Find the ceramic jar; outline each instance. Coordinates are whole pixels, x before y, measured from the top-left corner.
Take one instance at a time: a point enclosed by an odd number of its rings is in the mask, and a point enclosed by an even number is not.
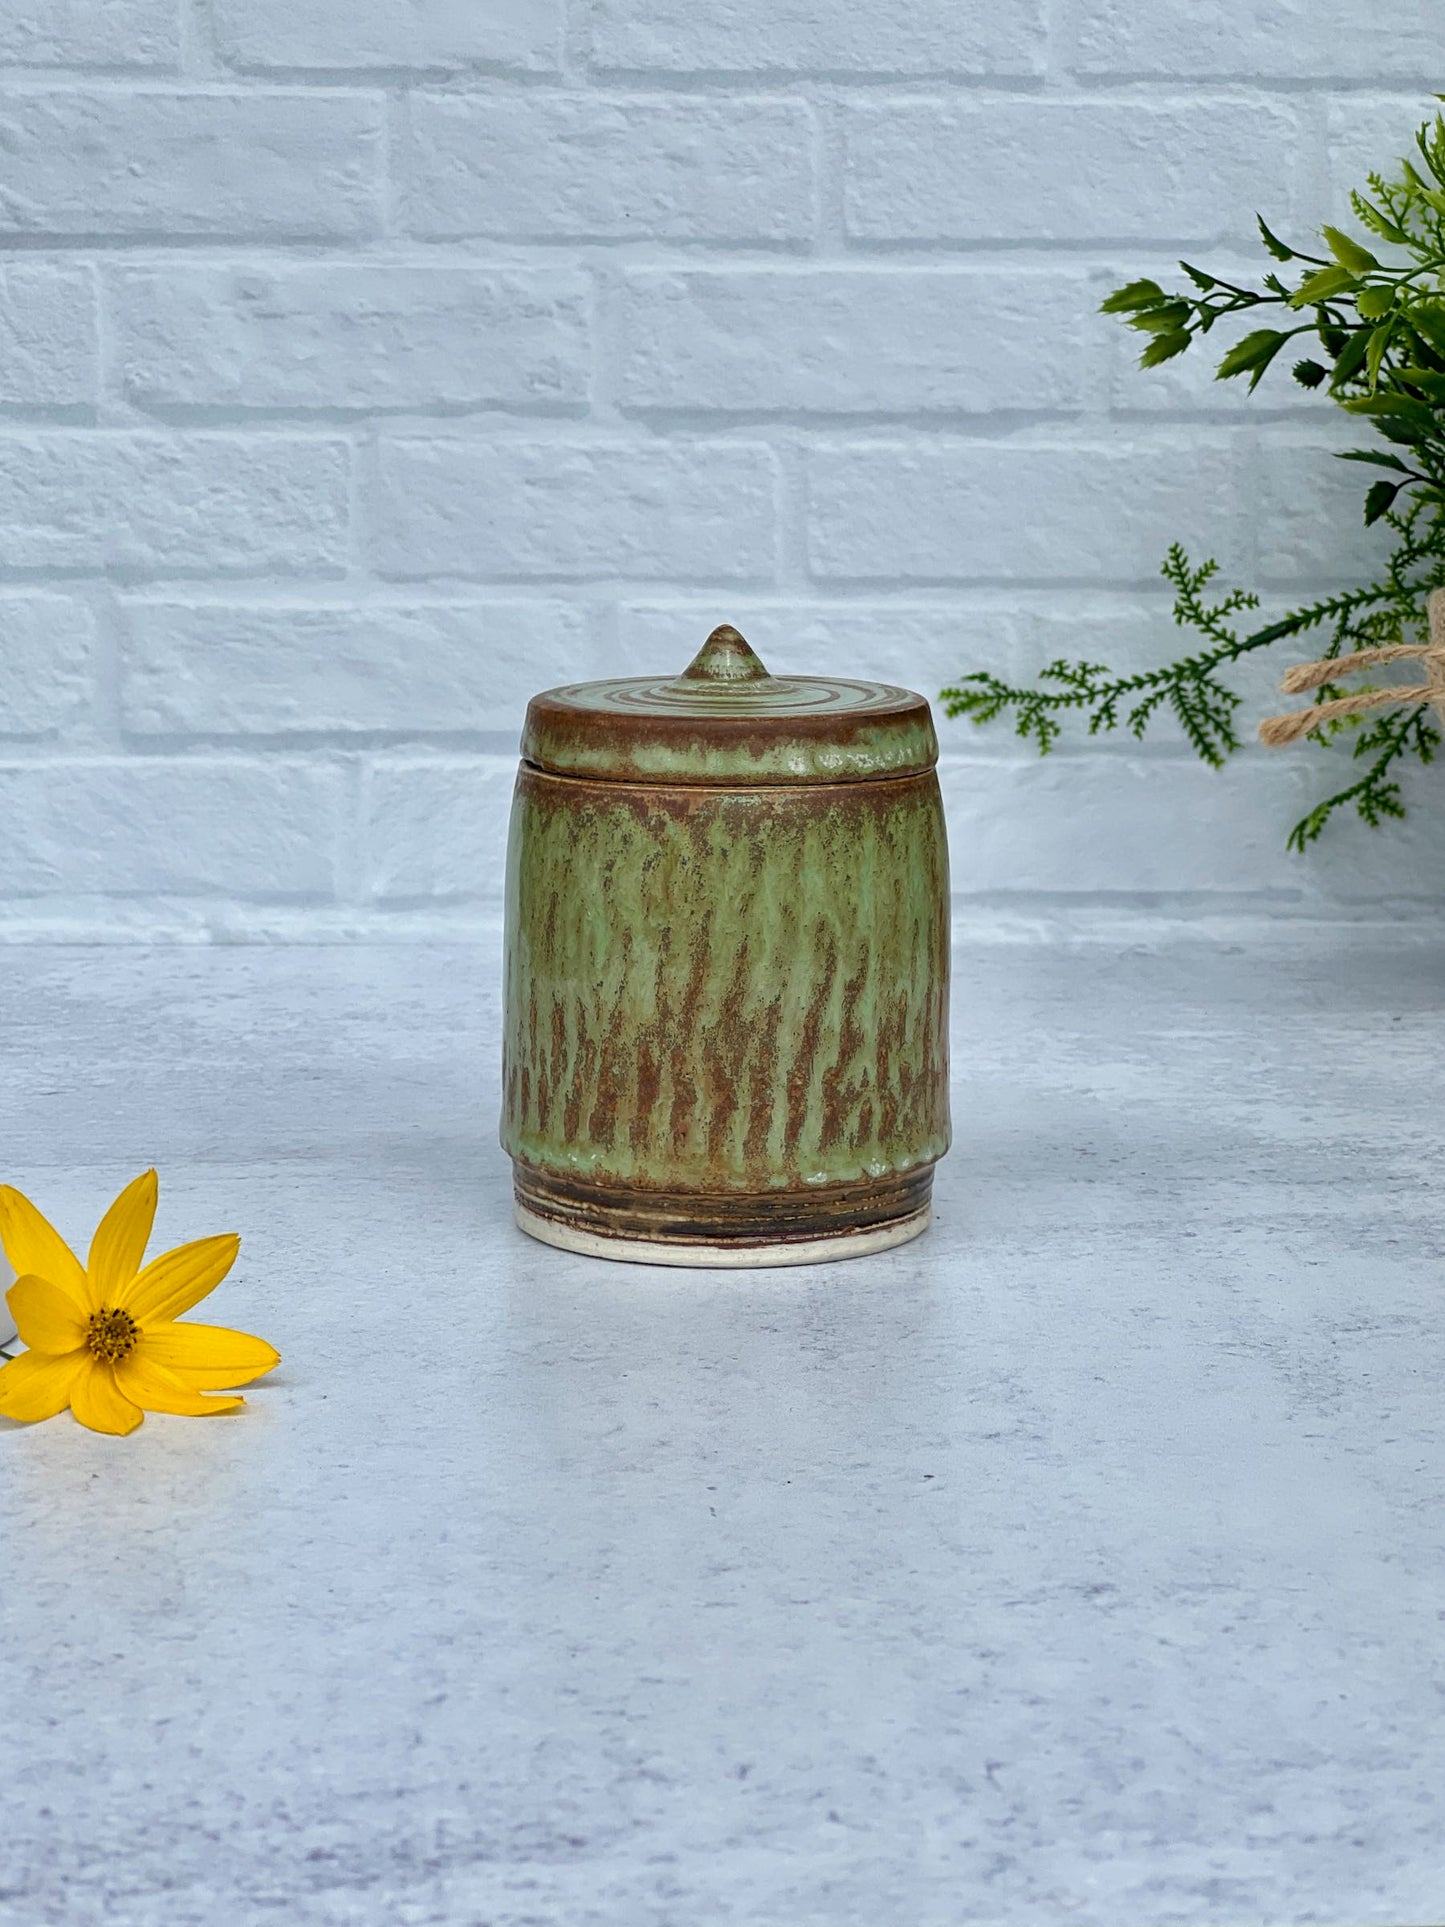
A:
[[[929,1222],[933,1166],[949,1145],[947,1026],[949,942],[947,853],[932,718],[923,697],[895,686],[834,678],[771,676],[736,629],[719,628],[679,678],[602,681],[546,691],[528,706],[508,844],[502,1142],[513,1161],[518,1223],[546,1243],[618,1258],[683,1265],[787,1264],[861,1254],[915,1237]]]

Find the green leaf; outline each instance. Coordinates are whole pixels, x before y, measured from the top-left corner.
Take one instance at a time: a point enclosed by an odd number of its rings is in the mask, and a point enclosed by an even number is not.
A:
[[[1383,393],[1372,396],[1352,398],[1340,404],[1350,412],[1370,415],[1379,432],[1392,441],[1406,445],[1428,442],[1436,438],[1439,431],[1434,412],[1423,404],[1410,402],[1402,397]],[[1373,407],[1374,403],[1391,404],[1383,407]]]
[[[1388,391],[1374,396],[1351,398],[1341,404],[1350,412],[1371,415],[1382,415],[1392,413],[1423,413],[1421,404],[1404,395]]]
[[[1186,329],[1179,329],[1172,332],[1153,336],[1140,357],[1139,364],[1141,368],[1151,368],[1186,351],[1191,343],[1192,337]]]
[[[1356,298],[1356,306],[1361,316],[1367,319],[1378,319],[1389,311],[1395,302],[1396,290],[1393,284],[1374,284],[1360,290]]]
[[[1207,292],[1214,288],[1217,284],[1216,278],[1203,271],[1196,269],[1187,262],[1181,260],[1179,264],[1180,268],[1201,291]]]
[[[1423,404],[1409,402],[1406,398],[1384,393],[1348,399],[1339,404],[1351,412],[1367,414],[1372,417],[1379,432],[1392,442],[1407,446],[1422,444],[1437,439],[1439,431],[1434,412]],[[1377,407],[1372,404],[1390,404]]]
[[[1338,349],[1330,348],[1337,358],[1332,376],[1332,386],[1337,389],[1356,375],[1365,363],[1373,330],[1361,328],[1352,332]]]
[[[1409,163],[1404,163],[1403,174],[1418,197],[1437,212],[1445,213],[1445,194],[1428,186]]]
[[[1372,253],[1340,230],[1330,225],[1324,225],[1321,232],[1337,262],[1353,273],[1360,274],[1379,268],[1381,264]]]
[[[1445,306],[1437,302],[1422,302],[1409,308],[1407,318],[1410,326],[1434,349],[1445,355]]]
[[[1369,386],[1373,389],[1378,385],[1380,366],[1394,331],[1393,322],[1381,322],[1372,332],[1367,347],[1366,370]]]
[[[1174,301],[1136,313],[1129,317],[1126,325],[1151,333],[1159,333],[1183,326],[1188,320],[1192,311],[1190,304],[1184,301]]]
[[[1289,335],[1277,330],[1267,329],[1252,331],[1225,354],[1217,369],[1215,380],[1228,379],[1254,370],[1258,380]]]
[[[1389,510],[1403,484],[1379,480],[1371,485],[1365,499],[1364,520],[1367,527],[1376,522]]]
[[[1397,246],[1410,247],[1410,236],[1385,213],[1362,195],[1357,193],[1351,196],[1353,205],[1360,219],[1382,238]]]
[[[1431,173],[1441,185],[1445,187],[1445,168],[1437,152],[1432,150],[1432,145],[1429,136],[1430,123],[1425,123],[1417,131],[1415,138],[1416,144]],[[1437,115],[1433,126],[1438,139],[1434,145],[1438,146],[1441,129],[1441,118]]]
[[[1335,266],[1320,270],[1309,276],[1290,297],[1290,305],[1297,309],[1354,289],[1358,284],[1356,277],[1343,267]]]
[[[1266,248],[1277,260],[1287,261],[1295,258],[1295,251],[1276,237],[1266,224],[1262,216],[1257,215],[1256,219],[1261,237]]]
[[[1314,389],[1320,386],[1327,378],[1328,371],[1319,363],[1309,359],[1304,359],[1294,364],[1292,371],[1293,378],[1299,385],[1308,389]]]
[[[1445,406],[1445,374],[1407,365],[1396,371],[1396,378],[1422,390],[1435,402]],[[1442,422],[1442,433],[1445,433],[1445,422]]]
[[[1366,450],[1336,451],[1336,459],[1358,462],[1391,469],[1407,475],[1412,472],[1400,458],[1385,451],[1371,449]]]
[[[1152,280],[1142,279],[1130,283],[1114,291],[1100,304],[1100,311],[1106,313],[1125,313],[1154,306],[1168,299],[1162,289]]]
[[[1389,441],[1406,446],[1418,446],[1434,439],[1433,427],[1423,430],[1417,425],[1409,421],[1385,416],[1378,421],[1379,430]]]

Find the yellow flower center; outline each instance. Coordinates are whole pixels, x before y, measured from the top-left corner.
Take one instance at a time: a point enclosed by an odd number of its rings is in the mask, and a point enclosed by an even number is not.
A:
[[[88,1324],[86,1341],[88,1348],[95,1357],[105,1362],[114,1363],[126,1357],[134,1348],[140,1336],[140,1327],[126,1310],[118,1309],[102,1309],[91,1314]]]

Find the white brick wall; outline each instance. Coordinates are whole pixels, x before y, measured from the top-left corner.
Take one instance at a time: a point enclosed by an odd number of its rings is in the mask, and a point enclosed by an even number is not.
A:
[[[1435,0],[1405,0],[1365,31],[1356,8],[1171,0],[327,0],[0,0],[0,932],[284,936],[467,928],[494,917],[517,730],[532,689],[610,671],[679,668],[716,620],[737,620],[774,663],[939,685],[986,663],[1026,676],[1059,652],[1143,666],[1177,645],[1156,564],[1173,537],[1278,602],[1368,564],[1355,475],[1327,461],[1341,434],[1328,407],[1275,381],[1250,405],[1195,357],[1147,377],[1097,302],[1120,279],[1171,275],[1180,252],[1254,273],[1253,212],[1296,234],[1343,213],[1347,187],[1404,146],[1439,80]],[[1042,765],[1007,732],[940,720],[959,902],[981,921],[1071,912],[1397,914],[1438,905],[1445,865],[1434,773],[1417,777],[1409,827],[1374,838],[1351,823],[1304,864],[1283,854],[1286,827],[1332,774],[1318,753],[1251,754],[1215,778],[1170,739],[1077,741]],[[1253,719],[1270,699],[1268,663],[1243,677]]]

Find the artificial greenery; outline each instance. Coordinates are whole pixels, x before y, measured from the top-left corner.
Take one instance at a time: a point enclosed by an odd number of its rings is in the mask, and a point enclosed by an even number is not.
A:
[[[1393,178],[1370,174],[1370,193],[1350,196],[1355,216],[1383,254],[1329,225],[1320,230],[1328,255],[1308,254],[1283,242],[1259,219],[1262,244],[1281,266],[1262,275],[1262,288],[1240,286],[1181,261],[1190,287],[1169,293],[1150,280],[1131,281],[1101,304],[1148,338],[1139,363],[1149,369],[1185,352],[1219,323],[1276,307],[1278,325],[1252,328],[1222,356],[1216,379],[1247,378],[1251,393],[1293,340],[1312,336],[1319,353],[1293,361],[1292,379],[1367,421],[1391,446],[1351,449],[1337,458],[1380,470],[1364,497],[1365,523],[1384,523],[1395,540],[1377,580],[1292,610],[1280,620],[1241,635],[1230,619],[1258,607],[1258,596],[1238,589],[1211,604],[1206,596],[1218,565],[1212,560],[1194,566],[1176,542],[1161,567],[1175,594],[1173,620],[1202,639],[1195,651],[1154,670],[1119,676],[1102,664],[1055,660],[1032,687],[1014,687],[987,671],[973,672],[942,693],[948,712],[984,723],[1011,711],[1018,734],[1048,752],[1067,712],[1082,712],[1091,735],[1124,726],[1141,738],[1158,713],[1171,712],[1200,758],[1217,768],[1241,745],[1234,725],[1241,698],[1219,674],[1250,653],[1318,628],[1329,631],[1322,656],[1425,638],[1427,594],[1445,583],[1445,121],[1439,114],[1416,133],[1417,151]],[[1302,852],[1338,810],[1350,804],[1371,827],[1405,815],[1398,779],[1406,758],[1429,764],[1442,738],[1427,705],[1400,708],[1368,723],[1346,720],[1309,732],[1316,742],[1352,729],[1359,778],[1318,804],[1290,831],[1289,845]],[[1316,700],[1347,693],[1327,685]]]

